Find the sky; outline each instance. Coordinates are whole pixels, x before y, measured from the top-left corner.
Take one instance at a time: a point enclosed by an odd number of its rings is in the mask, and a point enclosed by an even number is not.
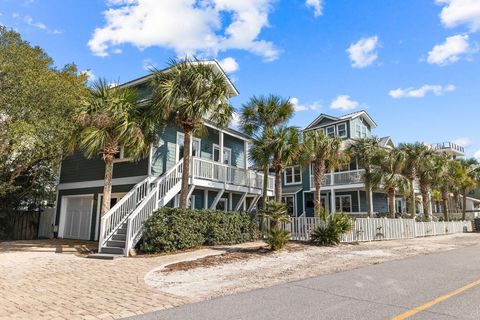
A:
[[[252,95],[277,94],[292,100],[297,111],[290,124],[304,128],[320,114],[339,115],[365,109],[379,125],[373,134],[379,137],[391,136],[395,143],[419,141],[429,143],[453,141],[465,147],[468,156],[480,157],[480,0],[167,0],[0,0],[0,23],[21,33],[24,39],[45,49],[59,67],[74,62],[82,72],[88,72],[91,81],[101,77],[113,82],[125,82],[147,74],[152,67],[163,69],[171,58],[193,55],[203,59],[218,59],[241,94],[230,101],[238,110]]]

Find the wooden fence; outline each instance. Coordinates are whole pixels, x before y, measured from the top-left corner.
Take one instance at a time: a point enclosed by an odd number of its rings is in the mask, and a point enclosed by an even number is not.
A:
[[[402,239],[410,239],[418,237],[442,235],[464,232],[464,227],[467,227],[467,231],[472,231],[472,226],[471,222],[463,221],[437,222],[417,222],[413,219],[398,219],[376,218],[356,218],[353,223],[352,229],[349,233],[341,235],[341,242],[357,242]],[[290,232],[290,240],[306,241],[310,241],[310,236],[314,229],[320,225],[320,219],[311,217],[300,217],[291,219],[289,223],[281,223],[280,227]],[[266,225],[268,229],[269,224],[267,221]]]

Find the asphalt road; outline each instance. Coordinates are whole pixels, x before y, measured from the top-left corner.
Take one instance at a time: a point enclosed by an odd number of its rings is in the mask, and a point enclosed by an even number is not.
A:
[[[281,320],[288,319],[353,319],[357,320],[392,319],[446,319],[480,319],[480,245],[424,256],[420,256],[371,266],[346,272],[318,277],[225,297],[131,318],[139,320],[152,319],[184,320],[269,319]]]

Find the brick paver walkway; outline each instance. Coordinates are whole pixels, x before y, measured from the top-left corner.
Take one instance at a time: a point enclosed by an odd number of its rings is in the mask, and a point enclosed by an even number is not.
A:
[[[76,256],[74,248],[63,248],[59,246],[29,246],[24,243],[14,245],[0,242],[0,319],[108,319],[121,318],[176,306],[190,302],[186,298],[174,296],[152,289],[145,284],[144,277],[147,272],[166,264],[213,254],[222,254],[222,250],[206,249],[166,256],[133,258],[123,258],[112,261],[89,259]]]

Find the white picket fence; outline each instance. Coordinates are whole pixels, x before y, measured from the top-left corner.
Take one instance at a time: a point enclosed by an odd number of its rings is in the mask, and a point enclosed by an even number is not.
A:
[[[417,222],[413,219],[398,219],[376,218],[356,218],[353,223],[352,229],[349,233],[341,235],[341,242],[359,242],[385,240],[407,239],[430,236],[443,235],[463,232],[466,225],[468,231],[472,231],[472,226],[470,222],[464,221],[436,222]],[[320,225],[320,219],[311,217],[299,217],[297,218],[291,218],[289,223],[281,223],[280,227],[290,232],[290,239],[300,241],[309,241],[312,231]],[[269,224],[267,221],[266,225],[268,229]]]

